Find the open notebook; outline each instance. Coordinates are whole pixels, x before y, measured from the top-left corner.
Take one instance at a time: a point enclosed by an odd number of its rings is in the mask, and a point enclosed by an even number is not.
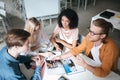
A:
[[[79,66],[74,62],[73,57],[72,57],[62,60],[51,61],[49,57],[49,59],[46,59],[47,70],[48,74],[73,74],[85,71],[85,69],[83,67]],[[55,58],[56,55],[51,56],[53,57],[54,56]]]
[[[66,73],[68,74],[72,74],[85,71],[85,69],[83,67],[79,66],[74,62],[73,57],[69,57],[71,58],[68,58],[64,60],[62,60],[62,63]]]

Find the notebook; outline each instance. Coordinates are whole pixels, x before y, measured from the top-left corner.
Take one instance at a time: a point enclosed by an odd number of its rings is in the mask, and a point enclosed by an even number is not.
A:
[[[101,13],[100,16],[105,18],[110,19],[113,15],[114,17],[115,13],[107,11],[105,11]]]
[[[49,59],[46,60],[47,68],[48,74],[73,74],[85,71],[85,67],[84,69],[83,67],[78,65],[74,62],[73,57],[71,57],[66,59],[60,60],[52,61]]]
[[[73,74],[85,71],[85,67],[84,69],[83,67],[78,65],[74,62],[73,57],[72,57],[62,60],[62,63],[65,70],[66,74]]]

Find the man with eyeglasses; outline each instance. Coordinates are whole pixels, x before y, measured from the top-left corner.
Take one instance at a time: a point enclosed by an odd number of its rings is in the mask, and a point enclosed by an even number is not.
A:
[[[109,74],[111,70],[115,72],[117,71],[117,67],[118,55],[119,50],[118,47],[114,41],[108,36],[109,34],[110,28],[111,30],[113,29],[113,25],[109,22],[108,22],[103,19],[97,19],[93,21],[90,28],[88,29],[89,33],[88,34],[79,46],[72,49],[70,51],[63,55],[55,57],[54,59],[56,60],[57,59],[62,59],[73,56],[73,55],[78,57],[75,58],[75,60],[78,64],[78,65],[82,66],[93,73],[95,75],[101,77],[105,77]],[[76,56],[81,53],[84,52],[85,52],[85,55],[91,58],[98,64],[100,65],[98,66],[94,66],[87,64],[80,56]]]

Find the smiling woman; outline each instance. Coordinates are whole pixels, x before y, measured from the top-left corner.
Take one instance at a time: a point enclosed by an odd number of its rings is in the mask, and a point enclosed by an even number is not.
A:
[[[79,30],[78,29],[78,19],[79,21],[77,13],[73,10],[68,8],[64,10],[59,14],[58,19],[58,23],[55,28],[53,33],[52,34],[52,35],[50,39],[53,44],[54,45],[56,50],[59,51],[67,52],[68,50],[74,47],[76,47],[77,43]],[[62,44],[63,45],[62,49],[61,49],[59,44]]]

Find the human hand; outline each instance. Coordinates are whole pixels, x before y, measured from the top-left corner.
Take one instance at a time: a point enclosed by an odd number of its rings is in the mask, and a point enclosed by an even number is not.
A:
[[[62,51],[58,44],[53,45],[55,46],[57,52],[58,51]]]
[[[62,51],[60,47],[59,46],[54,48],[56,48],[56,51]]]
[[[61,39],[55,38],[55,40],[56,42],[61,43],[63,41]]]
[[[74,57],[74,61],[79,65],[83,67],[85,67],[87,63],[86,63],[82,57],[78,56],[76,57]]]
[[[36,66],[40,66],[41,67],[44,63],[44,57],[40,56],[36,55],[38,56],[34,56],[32,59],[34,62],[35,60]]]

